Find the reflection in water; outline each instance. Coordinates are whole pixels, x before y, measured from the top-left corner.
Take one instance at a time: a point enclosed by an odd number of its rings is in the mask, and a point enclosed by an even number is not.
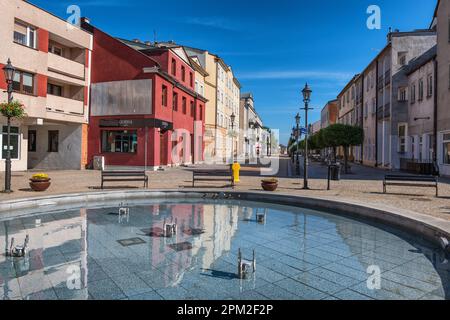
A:
[[[428,244],[410,240],[397,232],[349,219],[311,210],[246,202],[205,200],[202,204],[190,202],[159,202],[155,201],[120,210],[119,206],[101,209],[85,209],[45,214],[0,222],[0,247],[5,249],[0,256],[0,299],[122,299],[126,298],[169,299],[322,299],[326,298],[357,299],[441,299],[449,296],[449,264],[442,252]],[[248,279],[239,279],[238,252],[240,248],[246,256],[255,251],[257,264],[256,273],[249,273]],[[30,238],[28,254],[23,258],[13,258],[4,254],[9,247],[11,238],[24,239],[27,234]],[[366,287],[369,266],[378,266],[382,272],[382,290],[370,290]],[[169,234],[163,230],[172,221],[177,231]]]

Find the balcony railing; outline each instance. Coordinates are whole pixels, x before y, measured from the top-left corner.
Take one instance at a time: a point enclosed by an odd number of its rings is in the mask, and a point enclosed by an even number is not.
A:
[[[48,67],[50,71],[54,71],[69,76],[84,80],[85,78],[85,68],[84,64],[68,59],[52,53],[48,53]]]
[[[382,76],[381,75],[378,79],[377,86],[378,89],[382,89],[384,86],[384,77]]]
[[[84,115],[84,102],[82,101],[72,99],[53,95],[47,94],[47,109],[51,111],[77,115]]]

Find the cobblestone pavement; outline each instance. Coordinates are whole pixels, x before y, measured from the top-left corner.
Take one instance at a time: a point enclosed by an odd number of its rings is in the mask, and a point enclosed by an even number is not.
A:
[[[327,192],[327,168],[313,162],[310,172],[310,191],[301,190],[303,183],[302,178],[293,176],[293,169],[288,158],[280,158],[280,169],[277,175],[279,179],[279,187],[276,193],[291,194],[305,196],[309,195],[320,196],[332,199],[363,201],[368,204],[382,204],[396,208],[402,208],[448,220],[450,220],[450,180],[442,179],[440,186],[440,198],[435,198],[435,190],[431,188],[397,187],[388,187],[388,194],[382,194],[382,178],[386,172],[384,170],[364,167],[357,165],[352,166],[352,174],[342,176],[341,182],[332,182],[332,190]],[[47,172],[52,179],[52,186],[45,193],[36,193],[29,189],[28,180],[31,176],[32,172],[13,172],[12,184],[14,193],[8,195],[0,193],[0,201],[77,192],[94,192],[100,190],[100,172],[96,171],[87,170],[83,171],[51,171]],[[191,168],[178,167],[156,172],[149,172],[150,180],[149,189],[163,189],[192,188],[192,177]],[[239,191],[260,191],[261,170],[268,170],[255,166],[243,166],[241,173],[241,181],[235,189]],[[107,190],[114,190],[126,188],[142,188],[143,184],[138,182],[134,183],[110,183],[106,185]],[[197,184],[199,189],[205,188],[217,190],[230,190],[221,182],[205,182]],[[4,174],[0,172],[0,181],[4,182]]]

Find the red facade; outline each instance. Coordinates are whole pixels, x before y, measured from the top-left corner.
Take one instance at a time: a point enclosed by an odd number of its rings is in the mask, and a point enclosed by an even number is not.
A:
[[[91,80],[92,84],[117,81],[151,79],[152,113],[138,116],[121,114],[116,116],[90,116],[90,122],[88,140],[88,161],[92,161],[94,156],[104,156],[106,165],[111,166],[121,166],[156,167],[175,164],[198,162],[203,160],[203,138],[206,100],[194,92],[195,73],[191,66],[170,49],[166,48],[157,48],[153,50],[139,51],[89,25],[89,30],[94,34],[94,43],[92,55],[92,73]],[[132,152],[121,152],[106,150],[102,144],[102,138],[105,134],[104,130],[110,134],[119,131],[133,132],[133,139],[137,138],[137,145]],[[172,159],[172,149],[180,143],[185,147],[176,152],[180,159]],[[127,123],[127,127],[109,127],[104,124],[116,121],[120,123]],[[171,73],[174,60],[176,67],[176,74]],[[174,94],[178,97],[178,104],[173,103]],[[184,80],[181,70],[185,69]],[[184,109],[182,101],[186,101]],[[169,126],[159,126],[163,123]]]

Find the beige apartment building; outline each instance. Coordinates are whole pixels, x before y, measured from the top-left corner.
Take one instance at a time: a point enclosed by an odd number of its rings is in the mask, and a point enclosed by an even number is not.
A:
[[[262,120],[256,111],[254,98],[252,93],[242,93],[240,100],[240,155],[248,162],[254,163],[261,154],[263,147],[264,138],[267,138],[267,133],[263,128]]]
[[[0,68],[4,67],[9,57],[16,70],[13,84],[14,98],[24,104],[28,116],[20,121],[14,121],[12,129],[12,169],[16,171],[31,169],[82,169],[86,163],[88,110],[90,75],[90,56],[92,45],[91,35],[75,26],[23,0],[0,0],[2,11],[2,18],[0,22]],[[0,82],[0,101],[7,101],[6,84],[1,71]],[[6,148],[6,135],[0,135],[2,150]],[[6,119],[0,116],[0,125],[5,133]],[[0,170],[4,170],[5,151],[0,162]]]
[[[204,79],[204,97],[209,100],[206,104],[205,127],[205,135],[204,139],[205,147],[205,159],[208,161],[216,161],[220,162],[229,161],[233,155],[232,146],[232,141],[234,141],[234,151],[238,150],[239,140],[239,134],[236,134],[239,124],[239,110],[240,84],[234,76],[231,68],[218,56],[204,50],[189,47],[185,47],[187,54],[198,63],[206,72]],[[234,133],[232,129],[231,114],[235,114]]]
[[[369,166],[376,166],[376,131],[377,117],[376,119],[377,111],[377,72],[375,63],[371,63],[362,73],[364,81],[363,96],[363,118],[362,125],[364,130],[363,159],[363,164]]]
[[[408,87],[409,91],[400,91],[398,99],[409,103],[408,117],[408,121],[404,124],[408,131],[406,140],[404,141],[405,155],[401,164],[401,169],[406,170],[413,170],[416,166],[416,172],[427,173],[432,173],[430,168],[427,172],[422,171],[426,164],[431,164],[435,158],[435,120],[436,116],[435,91],[435,69],[436,45],[424,54],[413,60],[409,64],[406,70],[408,78]]]
[[[450,101],[450,1],[439,0],[437,4],[432,24],[432,28],[437,31],[437,118],[437,160],[441,175],[450,176],[450,115],[449,111]]]
[[[361,74],[356,74],[338,95],[339,107],[339,112],[338,123],[355,126],[361,126],[362,122],[362,82],[363,78]],[[349,160],[360,162],[362,158],[362,150],[361,146],[354,146],[349,149]],[[338,148],[338,155],[343,156],[343,148]]]

